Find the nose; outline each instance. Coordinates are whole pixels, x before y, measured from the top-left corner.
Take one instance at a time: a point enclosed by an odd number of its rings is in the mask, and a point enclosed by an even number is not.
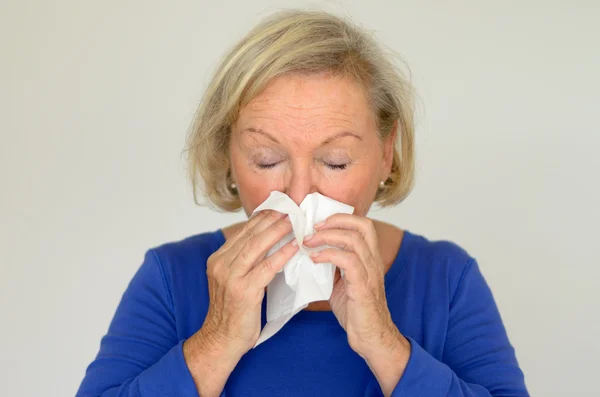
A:
[[[284,192],[298,205],[302,202],[307,195],[316,191],[318,191],[314,185],[314,180],[311,167],[307,165],[298,165],[293,167],[288,171],[288,175],[285,182],[285,188]]]

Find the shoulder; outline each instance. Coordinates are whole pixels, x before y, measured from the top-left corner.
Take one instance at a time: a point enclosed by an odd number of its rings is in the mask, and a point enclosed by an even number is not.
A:
[[[431,263],[438,265],[442,263],[450,264],[456,266],[469,261],[473,259],[466,249],[454,241],[443,239],[431,239],[424,236],[406,231],[405,233],[412,241],[413,248],[416,254],[420,256],[422,260],[426,260]]]
[[[407,267],[414,277],[420,278],[430,284],[438,284],[438,287],[444,287],[448,289],[451,295],[457,289],[464,275],[471,267],[476,266],[476,260],[464,247],[453,241],[444,239],[430,239],[421,235],[405,231],[405,236],[404,238],[407,243],[407,249],[405,261]]]
[[[175,241],[168,242],[154,247],[149,250],[148,254],[153,256],[167,279],[167,282],[172,283],[175,278],[185,278],[198,275],[205,275],[206,267],[206,261],[213,253],[219,249],[224,242],[222,231],[218,230],[217,231],[207,232],[191,236]]]
[[[152,316],[166,315],[169,321],[173,321],[179,339],[185,339],[199,329],[206,314],[209,302],[206,264],[209,257],[220,248],[224,241],[223,234],[220,230],[190,236],[177,241],[173,241],[149,248],[146,252],[144,261],[130,283],[126,292],[127,298],[122,301],[127,302],[124,307],[132,307],[136,310],[148,310],[150,314],[144,317],[156,319]]]
[[[223,233],[219,230],[207,232],[186,237],[182,239],[165,243],[151,248],[161,259],[187,259],[191,257],[199,257],[209,256],[223,244],[224,240]]]

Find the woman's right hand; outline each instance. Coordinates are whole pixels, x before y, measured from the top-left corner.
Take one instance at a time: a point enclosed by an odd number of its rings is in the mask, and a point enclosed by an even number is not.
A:
[[[227,345],[229,350],[239,350],[242,355],[253,347],[259,337],[261,324],[261,307],[266,287],[276,274],[298,250],[294,240],[266,259],[265,254],[287,234],[291,232],[292,227],[288,217],[284,214],[268,210],[256,215],[234,236],[209,258],[207,264],[207,272],[210,302],[208,312],[202,329],[219,343]]]
[[[205,386],[217,386],[204,384],[208,372],[212,373],[211,379],[226,377],[215,383],[224,383],[241,357],[254,346],[259,337],[261,324],[261,307],[265,292],[265,288],[298,249],[294,239],[270,256],[265,258],[266,253],[285,236],[293,230],[288,216],[274,211],[266,210],[251,218],[246,225],[209,258],[207,262],[207,273],[210,303],[207,315],[201,329],[184,343],[184,356],[199,390]],[[219,362],[219,368],[216,368],[215,360]]]

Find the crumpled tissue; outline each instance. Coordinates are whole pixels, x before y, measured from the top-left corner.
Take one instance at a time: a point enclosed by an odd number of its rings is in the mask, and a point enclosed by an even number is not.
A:
[[[259,212],[268,209],[288,214],[294,230],[282,239],[269,250],[267,256],[271,255],[294,238],[298,241],[299,250],[285,265],[282,271],[278,272],[267,288],[267,322],[260,335],[255,347],[268,339],[281,329],[294,315],[306,307],[312,302],[326,300],[331,296],[335,271],[335,266],[330,263],[322,263],[315,265],[309,256],[311,252],[326,249],[326,245],[312,249],[303,246],[303,238],[314,233],[314,225],[337,213],[353,214],[353,207],[317,193],[308,194],[299,206],[288,196],[281,192],[273,191],[267,199],[253,211],[252,217]]]

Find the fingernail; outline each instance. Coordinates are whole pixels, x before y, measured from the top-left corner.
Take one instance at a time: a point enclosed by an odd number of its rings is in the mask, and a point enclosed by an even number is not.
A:
[[[315,229],[317,229],[323,226],[325,222],[326,221],[323,221],[316,223],[314,226]]]
[[[315,258],[319,255],[319,252],[312,252],[311,254],[310,252],[310,257],[314,259]]]
[[[295,237],[291,242],[291,245],[295,247],[298,246],[298,243]]]
[[[314,234],[310,234],[312,235],[306,236],[304,238],[305,243],[307,241],[308,241],[313,238]]]

